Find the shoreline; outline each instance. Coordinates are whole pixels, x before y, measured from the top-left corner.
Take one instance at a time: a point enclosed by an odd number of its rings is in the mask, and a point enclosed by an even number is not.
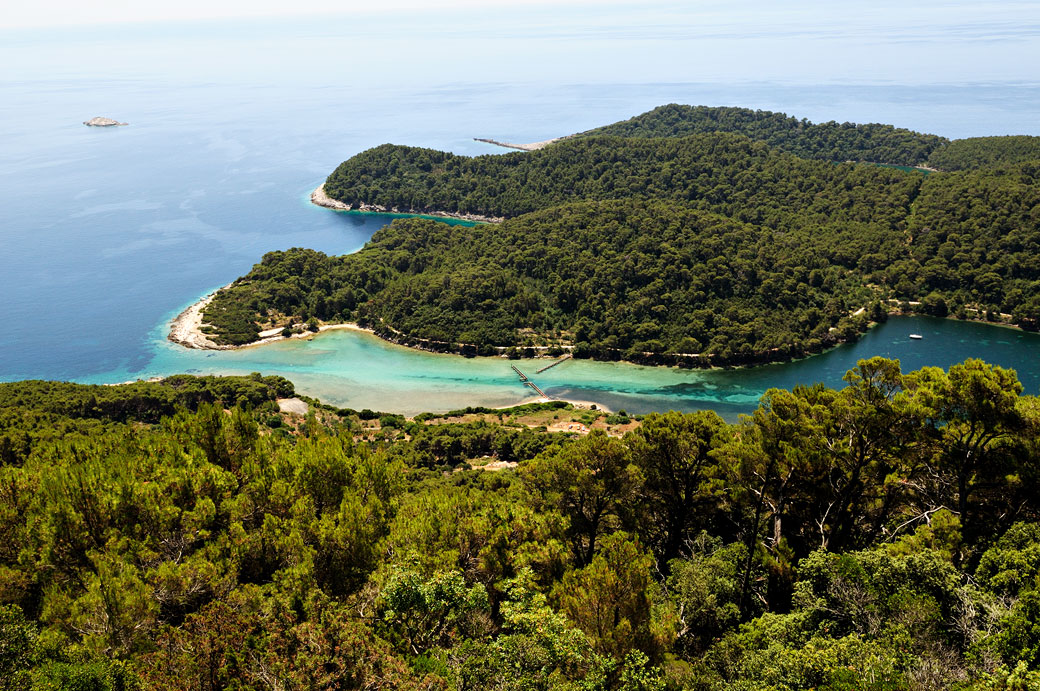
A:
[[[291,339],[308,339],[327,331],[338,330],[351,330],[370,334],[385,342],[418,351],[464,357],[483,357],[507,359],[505,352],[509,347],[500,345],[498,355],[477,355],[473,346],[454,344],[455,348],[437,346],[453,345],[410,337],[389,327],[378,329],[362,326],[354,322],[321,324],[317,331],[305,330],[286,336],[281,335],[283,326],[258,332],[256,340],[241,345],[223,345],[215,343],[202,331],[203,323],[202,312],[220,291],[228,285],[205,296],[181,312],[169,324],[168,340],[183,347],[201,350],[235,350],[254,347]],[[728,363],[713,362],[710,356],[683,354],[672,356],[646,353],[647,359],[640,361],[609,357],[576,358],[607,362],[623,362],[631,365],[653,367],[672,367],[682,369],[743,369],[778,363],[790,363],[818,355],[838,347],[857,341],[876,324],[872,322],[853,339],[836,339],[817,351],[800,353],[782,358],[766,357],[754,362]],[[952,314],[942,317],[892,309],[888,316],[911,317],[922,316],[1001,327],[1023,332],[1028,331],[1018,325],[975,318],[961,319]],[[558,355],[552,356],[547,353],[550,346],[530,347],[535,353],[531,359],[548,360],[558,359]],[[675,359],[684,356],[689,360],[697,358],[694,362]],[[565,348],[570,353],[573,346]]]
[[[327,331],[344,330],[368,333],[383,341],[415,350],[468,357],[460,352],[447,352],[401,343],[385,336],[372,329],[353,323],[325,324],[320,326],[317,332],[307,330],[285,337],[280,335],[281,329],[271,329],[260,332],[258,340],[243,345],[219,345],[212,342],[201,332],[202,322],[201,312],[212,300],[218,291],[213,291],[181,312],[169,324],[171,330],[167,339],[183,347],[201,350],[235,350],[254,347],[289,339],[311,339]],[[515,402],[500,404],[500,408],[509,408],[530,403],[560,401],[573,405],[576,409],[597,410],[611,414],[614,410],[596,401],[562,397],[558,398],[536,396],[526,391],[516,397]],[[900,318],[925,317],[936,319],[979,324],[985,326],[1003,326],[1007,329],[1010,325],[974,319],[962,320],[950,314],[944,318],[914,313],[899,313],[894,311],[889,315]],[[781,361],[787,363],[807,359],[850,343],[842,340],[818,352],[790,358]],[[652,364],[608,359],[599,361],[642,366],[663,366],[675,369],[691,369],[665,363]],[[777,362],[751,363],[724,366],[710,365],[705,369],[746,369]],[[1022,327],[1010,326],[1015,330],[1026,332]],[[419,411],[440,414],[448,411]],[[496,357],[500,359],[508,359],[503,355],[481,357]],[[552,360],[552,357],[535,357],[541,360]],[[872,323],[868,330],[879,325]]]
[[[203,322],[202,312],[219,291],[230,286],[230,284],[205,296],[178,314],[169,324],[168,340],[183,347],[200,350],[235,350],[254,347],[283,340],[304,339],[328,330],[355,330],[374,334],[374,330],[359,326],[355,323],[346,323],[321,325],[317,332],[306,330],[287,337],[281,335],[282,327],[259,332],[257,340],[242,345],[223,345],[212,342],[202,330]]]
[[[579,133],[575,133],[537,142],[520,144],[500,141],[490,138],[474,138],[474,141],[490,144],[495,146],[523,151],[537,151],[557,142],[567,140],[579,136]]]
[[[169,324],[168,340],[184,347],[195,349],[218,350],[229,349],[233,346],[222,346],[213,342],[201,331],[202,323],[202,311],[214,298],[221,288],[205,296],[178,314]]]
[[[327,331],[346,330],[368,333],[389,343],[395,342],[381,336],[372,329],[353,323],[322,324],[316,332],[305,330],[287,337],[280,335],[281,329],[273,329],[260,332],[258,340],[246,344],[236,345],[222,345],[212,342],[201,330],[203,323],[202,312],[222,288],[208,294],[178,314],[169,324],[167,340],[183,347],[200,350],[220,350],[224,351],[245,349],[285,340],[298,339],[308,339]],[[535,396],[526,396],[511,404],[500,407],[504,409],[532,403],[542,403],[556,401],[562,401],[571,405],[576,409],[600,410],[609,413],[613,412],[607,407],[595,401]],[[435,351],[394,343],[407,348],[429,352]],[[133,380],[112,385],[131,384]],[[156,377],[148,381],[164,379]],[[489,357],[504,358],[502,355]]]
[[[602,404],[595,401],[578,399],[564,398],[546,398],[535,396],[522,399],[519,403],[503,406],[497,406],[495,410],[505,410],[529,404],[538,403],[563,402],[571,405],[577,410],[593,410],[609,414],[613,414],[614,411]]]
[[[219,291],[233,284],[229,284],[201,298],[184,310],[170,322],[167,340],[186,348],[204,350],[235,350],[254,347],[289,339],[307,339],[329,330],[351,330],[369,333],[386,342],[419,351],[467,357],[478,357],[475,352],[467,352],[458,347],[466,344],[457,344],[455,349],[435,347],[435,343],[422,339],[414,338],[387,327],[390,332],[361,326],[354,322],[319,325],[318,331],[305,330],[287,337],[281,335],[282,327],[259,331],[257,340],[237,345],[224,345],[215,343],[202,331],[203,323],[202,312],[214,298]],[[643,362],[607,357],[579,358],[607,362],[623,362],[637,366],[660,367],[676,367],[682,369],[718,369],[751,367],[778,362],[788,362],[812,356],[819,353],[807,353],[801,357],[791,357],[781,360],[767,358],[759,362],[732,364],[719,364],[711,362],[710,356],[681,354],[688,359],[698,357],[697,363],[687,363],[685,368],[681,362],[672,357],[672,362],[654,362],[654,356]],[[549,346],[530,346],[537,354],[533,359],[559,359],[548,354]],[[507,358],[505,352],[510,346],[500,346],[498,355],[483,355],[479,357]],[[846,342],[838,341],[818,352],[823,352]],[[565,349],[572,353],[573,345]],[[657,354],[644,354],[652,357]]]
[[[337,211],[351,211],[365,213],[398,214],[413,216],[437,218],[444,218],[482,223],[499,223],[505,220],[505,217],[496,217],[477,214],[467,214],[438,211],[406,209],[361,203],[357,208],[330,197],[325,192],[325,183],[323,182],[311,193],[310,198],[311,204]]]

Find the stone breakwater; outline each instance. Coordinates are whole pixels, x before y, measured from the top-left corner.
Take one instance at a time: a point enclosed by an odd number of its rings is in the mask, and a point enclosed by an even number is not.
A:
[[[355,207],[330,197],[325,192],[325,184],[323,183],[312,192],[310,198],[312,203],[318,206],[335,210],[344,211],[354,210],[364,212],[418,215],[465,220],[480,223],[497,223],[503,221],[505,217],[497,217],[475,214],[453,213],[434,210],[401,208],[361,203]]]
[[[578,134],[571,134],[542,141],[529,143],[515,143],[505,142],[489,138],[474,138],[474,141],[491,144],[496,146],[524,151],[536,151],[557,142],[567,140],[578,136]]]

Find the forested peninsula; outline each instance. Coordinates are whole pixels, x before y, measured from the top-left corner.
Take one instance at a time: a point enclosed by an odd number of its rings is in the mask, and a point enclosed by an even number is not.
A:
[[[477,691],[905,691],[1032,691],[1040,680],[1040,400],[1023,394],[1015,373],[972,359],[951,368],[903,373],[897,362],[875,357],[850,370],[840,391],[819,385],[767,392],[754,414],[729,425],[711,411],[630,416],[575,409],[561,402],[500,410],[473,409],[407,418],[295,400],[292,383],[277,377],[174,377],[158,382],[103,387],[36,381],[0,384],[0,689],[7,691],[374,689]]]
[[[352,322],[407,345],[471,354],[572,351],[575,356],[689,366],[744,364],[799,357],[854,338],[893,310],[992,320],[1035,330],[1040,324],[1040,148],[1035,137],[996,137],[953,141],[883,125],[815,124],[767,111],[670,105],[626,121],[571,137],[535,151],[471,157],[387,143],[341,163],[323,186],[328,197],[348,207],[503,218],[501,223],[462,227],[404,218],[377,232],[361,252],[336,258],[302,248],[270,253],[246,275],[218,293],[204,312],[207,337],[217,344],[253,343],[261,331],[283,328],[287,334],[324,323]]]

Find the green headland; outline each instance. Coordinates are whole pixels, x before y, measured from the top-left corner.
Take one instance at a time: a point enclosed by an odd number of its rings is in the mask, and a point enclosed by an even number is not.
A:
[[[395,221],[355,254],[335,258],[302,248],[270,253],[249,273],[218,293],[204,311],[205,335],[215,345],[241,345],[265,336],[338,323],[355,323],[397,343],[470,355],[533,352],[684,366],[749,364],[798,358],[855,338],[894,311],[987,320],[1035,330],[1040,322],[1040,232],[1037,146],[1035,137],[998,137],[951,141],[886,125],[816,124],[769,112],[669,105],[620,123],[570,137],[535,151],[472,157],[388,143],[358,154],[331,172],[323,191],[343,208],[375,208],[505,219],[498,223],[455,228],[422,218]]]

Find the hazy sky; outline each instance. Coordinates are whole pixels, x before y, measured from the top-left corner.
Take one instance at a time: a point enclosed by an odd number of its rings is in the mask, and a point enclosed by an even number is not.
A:
[[[300,65],[340,65],[334,79],[377,84],[431,84],[450,79],[474,82],[553,83],[625,82],[724,83],[747,82],[953,84],[1006,82],[1036,83],[1040,52],[1040,0],[788,0],[324,0],[133,0],[0,0],[0,81],[67,78],[91,74],[162,81],[192,78],[240,83],[250,79],[325,82],[331,77],[326,70],[300,69]]]
[[[96,0],[90,3],[79,0],[33,0],[29,2],[5,2],[0,9],[0,28],[39,27],[58,25],[101,24],[115,22],[148,22],[170,20],[174,21],[241,17],[246,18],[319,14],[349,14],[356,13],[375,14],[413,9],[432,10],[443,9],[487,9],[504,7],[621,4],[622,0],[307,0],[292,2],[281,0],[178,0],[174,2],[157,2],[150,0]]]

